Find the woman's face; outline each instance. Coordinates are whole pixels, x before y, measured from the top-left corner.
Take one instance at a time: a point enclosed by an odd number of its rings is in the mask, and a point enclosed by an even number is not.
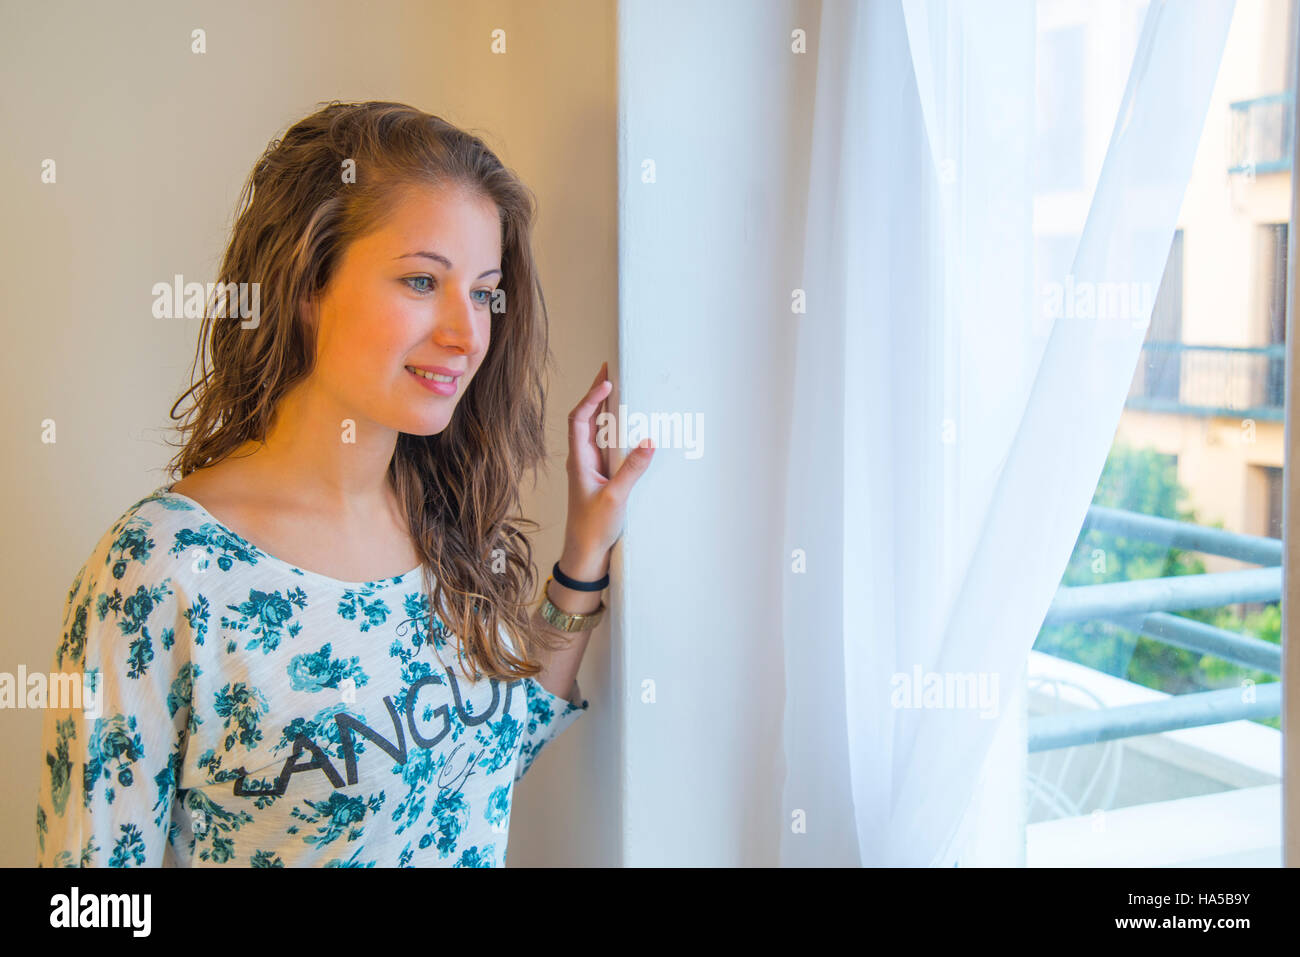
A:
[[[317,358],[312,380],[363,429],[366,421],[409,434],[430,435],[443,431],[486,354],[490,337],[492,292],[501,280],[501,228],[495,203],[454,190],[411,187],[382,226],[348,246],[317,304]],[[447,374],[435,381],[420,373]]]

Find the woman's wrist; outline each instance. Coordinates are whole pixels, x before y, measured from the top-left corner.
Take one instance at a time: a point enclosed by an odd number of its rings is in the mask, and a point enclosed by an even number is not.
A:
[[[608,573],[610,565],[610,552],[598,553],[585,549],[575,549],[565,548],[558,561],[561,572],[569,578],[583,582],[596,582]]]
[[[561,572],[572,579],[583,582],[597,582],[607,574],[609,567],[609,553],[598,555],[566,549],[558,562]],[[553,578],[546,586],[547,596],[559,611],[571,614],[584,614],[596,611],[601,606],[602,591],[581,591],[568,588]]]

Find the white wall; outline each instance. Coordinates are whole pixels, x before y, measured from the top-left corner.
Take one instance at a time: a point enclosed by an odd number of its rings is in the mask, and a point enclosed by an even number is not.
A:
[[[6,90],[0,108],[5,137],[0,242],[5,348],[0,350],[5,448],[0,514],[7,540],[0,552],[0,592],[9,624],[0,646],[0,671],[48,670],[71,579],[103,532],[129,505],[163,483],[169,408],[187,384],[198,324],[152,319],[150,287],[174,274],[211,276],[219,260],[239,188],[266,143],[325,99],[388,99],[408,102],[479,132],[536,192],[541,208],[537,243],[557,362],[550,395],[551,475],[525,503],[529,514],[549,527],[533,543],[543,568],[557,557],[563,533],[565,417],[616,344],[614,5],[600,0],[499,3],[303,0],[275,3],[28,3],[6,0],[0,5],[0,50]],[[580,680],[592,711],[551,747],[521,785],[512,819],[510,866],[543,863],[619,863],[618,779],[607,625],[594,636]],[[28,865],[35,859],[34,817],[41,714],[4,710],[0,725],[0,866]],[[489,53],[490,30],[507,30],[507,54]],[[41,162],[56,159],[58,183],[40,184]],[[207,31],[207,53],[189,52],[194,28]],[[41,443],[41,421],[56,421],[57,444]]]
[[[619,3],[620,368],[631,411],[688,412],[703,416],[703,456],[688,461],[684,449],[661,449],[637,489],[620,554],[623,614],[617,645],[625,711],[625,863],[629,865],[777,865],[783,817],[781,808],[783,699],[781,615],[784,449],[794,328],[790,293],[800,282],[807,154],[812,116],[817,4],[624,0]],[[809,53],[791,53],[791,30],[807,30]],[[645,160],[654,162],[655,183],[642,182]],[[654,704],[642,694],[653,681]]]

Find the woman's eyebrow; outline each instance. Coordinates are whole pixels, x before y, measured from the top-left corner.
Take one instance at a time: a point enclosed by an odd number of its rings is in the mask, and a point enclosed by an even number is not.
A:
[[[449,269],[453,268],[452,263],[445,257],[438,253],[426,251],[418,251],[394,258],[426,257],[440,263],[445,267]],[[481,273],[477,278],[483,278],[494,273],[501,274],[501,269],[493,269]]]

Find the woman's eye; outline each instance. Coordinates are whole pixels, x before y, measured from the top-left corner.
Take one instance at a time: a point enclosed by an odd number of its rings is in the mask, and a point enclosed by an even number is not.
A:
[[[404,277],[402,281],[408,284],[414,291],[423,293],[432,291],[433,277],[427,276],[416,276],[414,277]],[[494,290],[488,289],[474,290],[473,295],[479,296],[477,302],[485,305],[490,304]]]

